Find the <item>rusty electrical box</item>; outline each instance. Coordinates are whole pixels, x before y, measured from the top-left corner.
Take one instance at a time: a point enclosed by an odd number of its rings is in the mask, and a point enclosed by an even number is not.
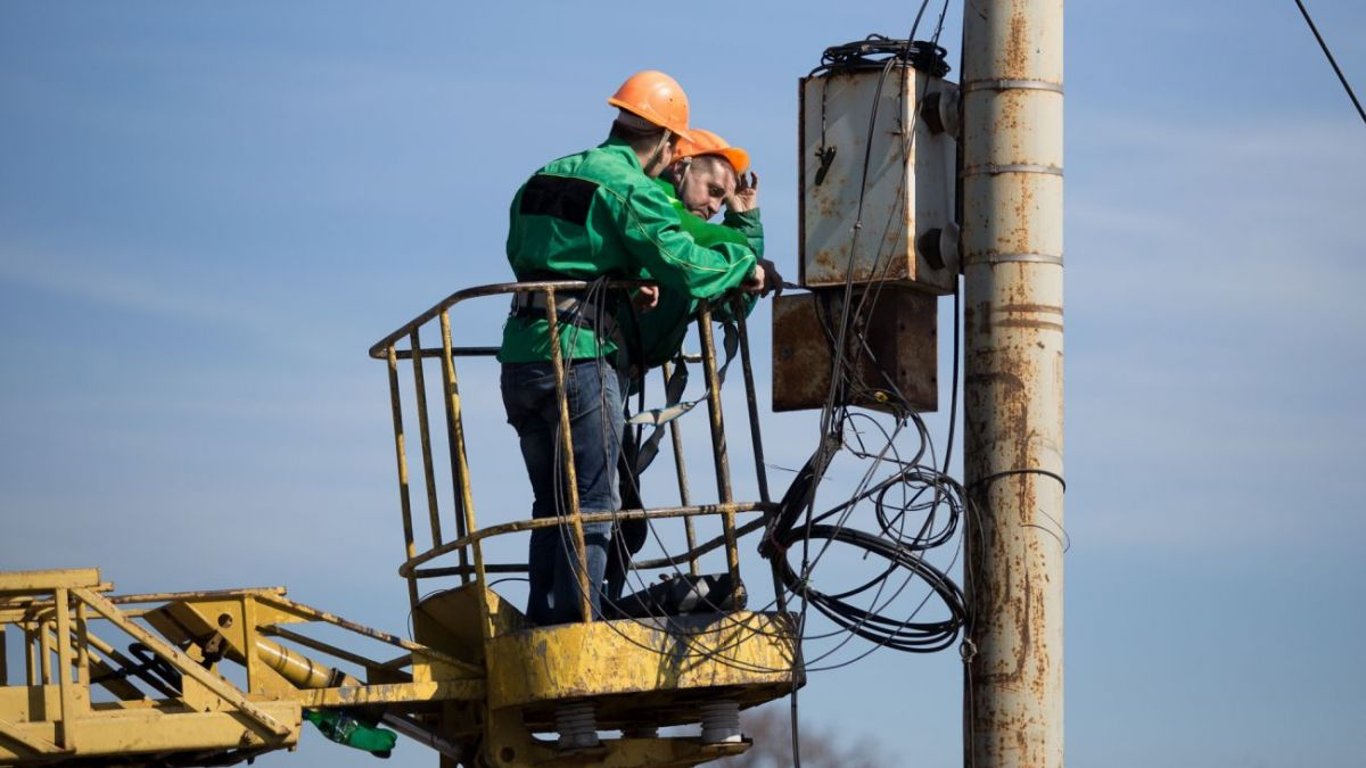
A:
[[[822,408],[830,398],[837,346],[843,349],[835,403],[896,412],[937,410],[937,296],[954,293],[961,269],[955,209],[960,100],[957,85],[942,78],[948,71],[942,47],[875,36],[825,50],[821,66],[800,81],[799,136],[799,282],[811,293],[779,297],[773,308],[773,409],[779,411]],[[852,296],[847,314],[844,296]]]
[[[843,286],[851,271],[854,283],[895,281],[912,284],[934,294],[952,294],[959,273],[958,228],[955,221],[956,143],[959,94],[956,84],[920,71],[903,62],[893,66],[834,70],[800,80],[800,280],[806,287]]]
[[[904,410],[930,412],[937,409],[937,298],[904,285],[884,284],[855,289],[852,304],[857,311],[851,312],[844,352],[849,379],[840,402],[893,412]],[[823,289],[816,292],[779,296],[773,303],[773,410],[780,411],[823,408],[830,390],[835,344],[844,310],[844,289]]]

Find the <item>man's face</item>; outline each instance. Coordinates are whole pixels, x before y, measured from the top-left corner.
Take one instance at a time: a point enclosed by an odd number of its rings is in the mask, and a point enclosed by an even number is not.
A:
[[[734,194],[737,181],[734,171],[725,160],[708,156],[698,156],[675,174],[679,199],[687,210],[703,219],[710,219],[720,211],[726,198]]]

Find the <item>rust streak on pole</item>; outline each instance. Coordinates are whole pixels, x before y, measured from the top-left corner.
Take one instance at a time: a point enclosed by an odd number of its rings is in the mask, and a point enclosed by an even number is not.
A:
[[[963,252],[965,279],[965,477],[974,508],[969,516],[967,582],[974,618],[970,631],[965,764],[974,768],[1060,768],[1063,764],[1063,453],[1062,0],[968,0],[964,14]]]

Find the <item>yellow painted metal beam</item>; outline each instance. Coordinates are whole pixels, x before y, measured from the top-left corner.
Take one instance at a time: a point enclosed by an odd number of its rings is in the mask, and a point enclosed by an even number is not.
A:
[[[72,679],[72,671],[74,656],[71,640],[70,593],[67,588],[61,587],[55,590],[58,668],[55,674],[60,693],[60,719],[63,725],[59,731],[60,744],[64,748],[73,750],[77,747],[75,735],[69,725],[72,719],[83,713],[82,701],[78,699],[76,687]]]
[[[264,750],[287,748],[297,743],[301,724],[299,704],[292,702],[262,702],[260,706],[274,721],[292,724],[280,734],[263,734],[243,713],[224,711],[200,712],[164,707],[96,711],[66,724],[79,739],[79,752],[64,751],[51,742],[57,724],[51,721],[1,725],[0,729],[0,765],[11,766],[51,765],[55,756],[72,755],[88,762],[103,756],[124,757],[140,754],[186,752],[222,752],[257,749]]]
[[[291,728],[279,722],[266,711],[246,699],[243,694],[230,683],[217,675],[205,669],[181,651],[121,615],[118,608],[103,597],[84,589],[74,589],[73,593],[106,619],[169,661],[186,677],[192,679],[252,720],[276,736],[285,736]]]
[[[484,698],[485,688],[482,680],[450,680],[442,681],[353,686],[307,690],[299,690],[297,697],[304,708],[343,707],[378,704],[403,704],[451,700],[480,701]]]
[[[21,745],[30,751],[42,755],[51,756],[71,753],[71,749],[61,747],[44,738],[23,731],[16,724],[0,719],[0,758],[6,757],[6,749],[3,743],[3,739],[9,739]]]
[[[109,596],[111,602],[119,605],[143,603],[158,603],[177,600],[211,600],[237,598],[248,596],[271,595],[282,596],[288,593],[284,586],[266,587],[154,593],[145,593],[125,595]]]
[[[481,668],[422,645],[411,642],[401,637],[376,630],[300,603],[294,602],[282,597],[272,596],[262,596],[261,601],[266,604],[292,612],[302,620],[309,621],[316,620],[332,624],[364,636],[387,643],[411,652],[418,656],[450,665],[460,675],[478,679],[484,675]]]
[[[49,592],[59,588],[90,588],[100,586],[99,569],[65,569],[0,572],[0,593],[9,592]]]

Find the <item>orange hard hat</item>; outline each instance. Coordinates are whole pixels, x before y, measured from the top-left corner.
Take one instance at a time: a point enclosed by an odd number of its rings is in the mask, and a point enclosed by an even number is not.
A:
[[[611,105],[631,113],[655,125],[666,129],[684,138],[688,137],[688,126],[689,108],[687,96],[677,81],[663,72],[652,70],[644,70],[629,77],[607,101]]]
[[[743,149],[730,145],[725,139],[713,132],[703,129],[689,129],[687,137],[679,141],[676,149],[675,158],[684,158],[705,155],[716,155],[722,157],[728,161],[737,174],[743,174],[749,169],[750,159],[748,153]]]

